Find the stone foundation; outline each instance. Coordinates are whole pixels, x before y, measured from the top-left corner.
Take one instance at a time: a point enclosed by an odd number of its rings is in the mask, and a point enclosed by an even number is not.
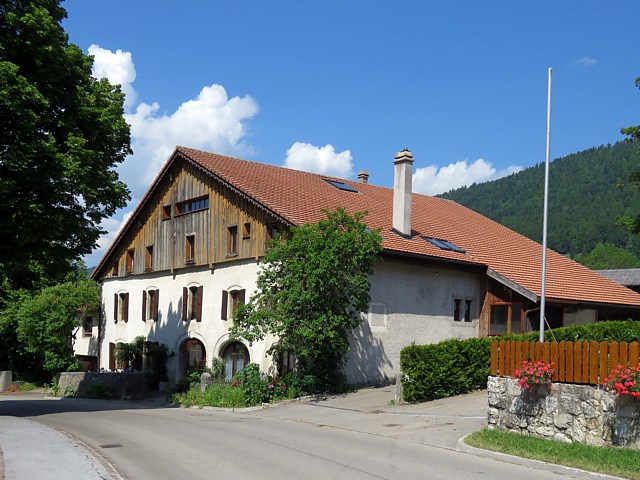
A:
[[[575,442],[595,446],[619,446],[640,449],[640,400],[627,396],[620,397],[616,394],[595,386],[557,383],[553,385],[553,390],[546,387],[530,392],[518,386],[516,379],[505,377],[488,377],[488,428],[506,431],[564,442]]]
[[[137,399],[144,398],[148,392],[145,373],[106,373],[84,372],[65,372],[60,374],[59,381],[59,392],[62,397],[73,391],[77,397],[90,397],[103,396],[97,394],[105,392],[109,393],[111,397],[115,398],[130,399]],[[104,387],[99,389],[91,385],[100,385]]]

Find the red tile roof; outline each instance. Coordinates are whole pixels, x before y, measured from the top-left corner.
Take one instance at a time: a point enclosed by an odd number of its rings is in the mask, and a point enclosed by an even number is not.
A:
[[[541,245],[453,201],[417,194],[412,195],[412,229],[414,233],[411,239],[404,238],[392,231],[393,189],[233,158],[178,146],[171,160],[181,155],[194,162],[208,172],[294,225],[315,222],[323,217],[321,209],[345,208],[350,213],[366,210],[368,214],[365,220],[371,229],[381,229],[385,251],[484,265],[539,297],[541,290]],[[548,249],[546,294],[547,298],[568,301],[640,306],[640,295]],[[425,236],[444,239],[463,249],[465,253],[442,250],[420,237]],[[357,193],[340,190],[322,179],[338,180],[357,189]],[[394,171],[391,159],[388,171]]]

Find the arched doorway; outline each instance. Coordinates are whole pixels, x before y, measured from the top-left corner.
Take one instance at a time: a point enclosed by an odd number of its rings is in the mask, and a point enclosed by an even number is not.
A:
[[[204,345],[200,340],[193,338],[189,338],[182,343],[181,348],[181,362],[185,373],[193,371],[204,371],[206,364],[206,353]]]
[[[246,347],[241,342],[235,342],[228,345],[225,349],[223,355],[225,380],[228,381],[238,372],[247,366],[250,362],[249,353]]]

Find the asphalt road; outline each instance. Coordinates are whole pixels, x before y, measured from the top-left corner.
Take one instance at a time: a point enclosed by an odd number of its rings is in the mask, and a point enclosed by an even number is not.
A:
[[[1,398],[0,415],[26,418],[69,433],[89,446],[118,470],[110,478],[149,479],[320,479],[324,480],[353,479],[499,479],[540,480],[566,478],[587,478],[586,473],[535,462],[513,462],[507,457],[486,457],[458,450],[457,439],[467,432],[481,427],[484,421],[481,416],[466,413],[444,401],[431,403],[429,407],[374,407],[382,402],[375,395],[365,391],[358,397],[340,397],[322,402],[298,403],[265,410],[246,412],[225,412],[206,410],[171,408],[152,402],[110,402],[73,399],[58,400]],[[457,401],[468,407],[482,404],[482,398],[470,396]]]

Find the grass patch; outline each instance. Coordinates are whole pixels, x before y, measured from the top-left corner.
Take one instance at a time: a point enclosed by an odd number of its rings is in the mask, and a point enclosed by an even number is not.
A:
[[[635,480],[640,480],[640,451],[626,448],[598,447],[587,446],[577,443],[564,443],[511,433],[485,429],[469,435],[465,442],[472,446],[484,449],[576,468],[594,472],[609,474]]]
[[[36,384],[24,381],[20,381],[19,388],[23,391],[31,391],[39,387],[38,386]]]

